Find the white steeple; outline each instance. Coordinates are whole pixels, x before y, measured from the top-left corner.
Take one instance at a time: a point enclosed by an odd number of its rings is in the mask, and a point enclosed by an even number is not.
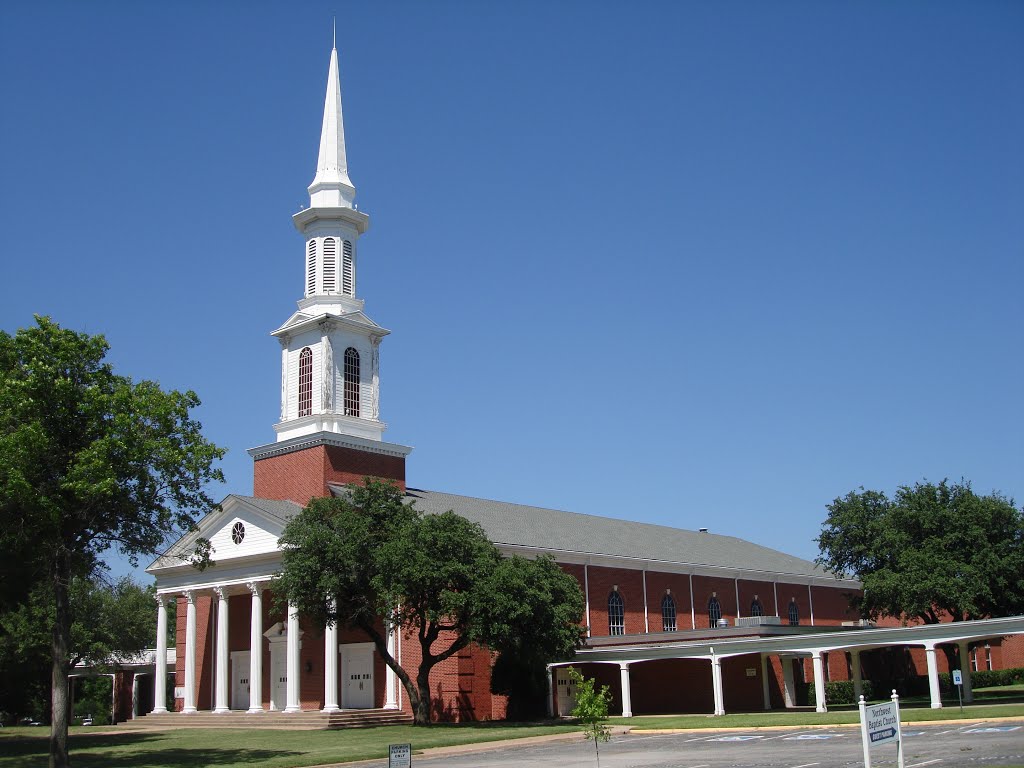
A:
[[[331,53],[317,168],[315,178],[308,188],[311,206],[318,207],[353,207],[355,189],[348,175],[337,51],[335,44]]]
[[[302,278],[304,296],[298,302],[298,310],[273,332],[282,346],[281,419],[275,426],[280,441],[326,432],[378,443],[386,425],[379,419],[379,344],[389,332],[365,315],[363,300],[356,296],[358,238],[369,229],[369,217],[354,207],[355,190],[348,176],[342,117],[337,48],[331,54],[316,176],[309,188],[311,206],[293,215],[293,224],[305,239]]]

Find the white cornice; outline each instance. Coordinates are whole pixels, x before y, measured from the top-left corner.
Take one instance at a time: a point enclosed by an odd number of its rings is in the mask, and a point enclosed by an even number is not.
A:
[[[340,221],[350,225],[361,235],[369,229],[369,216],[362,212],[351,208],[341,207],[311,207],[302,210],[293,215],[292,219],[294,225],[298,231],[303,233],[315,221]]]
[[[252,448],[247,451],[254,461],[323,445],[335,446],[395,457],[405,457],[412,451],[412,447],[372,440],[331,432],[318,432]]]
[[[293,315],[285,324],[271,332],[271,336],[278,337],[286,335],[293,335],[319,327],[321,323],[328,323],[331,329],[348,330],[365,336],[382,338],[392,332],[376,324],[361,312],[351,313],[359,319],[325,313],[310,317],[306,316],[301,319],[296,318],[302,314]]]

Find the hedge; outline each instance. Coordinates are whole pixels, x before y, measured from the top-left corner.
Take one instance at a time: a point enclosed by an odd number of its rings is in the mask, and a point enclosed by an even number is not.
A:
[[[867,680],[863,680],[863,694],[868,701],[875,699],[875,690],[877,686],[881,694],[887,694],[894,686],[902,696],[925,695],[929,692],[928,676],[916,676],[902,679],[894,683],[880,684]],[[973,689],[1024,684],[1024,668],[1012,668],[1003,670],[984,670],[971,673],[971,684]],[[853,681],[829,681],[825,685],[825,696],[827,704],[837,705],[858,703],[854,696]],[[940,692],[950,695],[956,691],[949,673],[939,673]],[[815,702],[815,686],[812,682],[807,684],[807,703]]]

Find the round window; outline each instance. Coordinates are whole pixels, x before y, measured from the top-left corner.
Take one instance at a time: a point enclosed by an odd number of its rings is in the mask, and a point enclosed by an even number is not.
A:
[[[242,522],[239,521],[234,523],[232,530],[232,539],[235,544],[239,544],[244,540],[245,534],[245,528]]]

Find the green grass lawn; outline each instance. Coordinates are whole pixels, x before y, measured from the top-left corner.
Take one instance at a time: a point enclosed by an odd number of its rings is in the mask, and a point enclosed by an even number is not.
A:
[[[388,743],[412,743],[414,750],[436,747],[545,735],[577,732],[575,724],[561,722],[537,725],[518,725],[499,723],[438,725],[422,728],[402,726],[334,731],[235,730],[190,728],[174,730],[116,733],[116,727],[72,728],[70,742],[75,768],[106,768],[113,765],[135,768],[194,768],[213,764],[223,768],[250,768],[254,766],[290,768],[386,757]],[[704,729],[856,723],[859,717],[855,708],[819,714],[809,710],[717,716],[698,715],[612,718],[610,723],[638,728],[685,728]],[[41,727],[0,728],[0,768],[32,768],[46,765],[48,729]],[[984,720],[996,717],[1017,717],[1024,720],[1024,704],[999,704],[965,707],[962,716],[955,704],[939,711],[925,707],[906,707],[901,713],[905,722],[966,718]]]
[[[72,762],[76,768],[108,768],[113,765],[134,768],[195,768],[215,765],[219,768],[250,768],[254,766],[289,768],[386,757],[389,743],[411,743],[416,751],[426,748],[578,731],[575,725],[564,723],[538,725],[490,724],[438,725],[421,728],[402,726],[331,731],[239,730],[193,728],[162,731],[142,731],[127,733],[110,733],[117,727],[77,727],[72,729],[70,740]],[[48,729],[43,727],[0,728],[0,768],[31,768],[47,765]]]

